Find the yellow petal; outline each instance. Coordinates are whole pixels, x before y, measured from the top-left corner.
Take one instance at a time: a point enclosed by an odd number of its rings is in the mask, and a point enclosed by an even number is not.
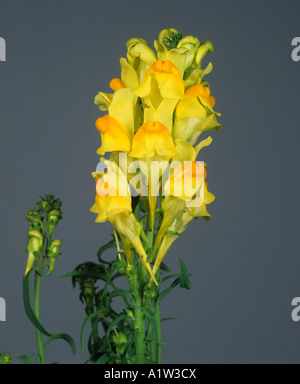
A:
[[[122,80],[126,85],[127,87],[131,89],[135,88],[139,85],[138,78],[136,71],[133,66],[129,64],[127,60],[125,58],[121,58],[120,60],[121,70],[121,76]]]
[[[149,121],[141,126],[135,135],[132,142],[132,150],[129,155],[129,156],[142,159],[152,158],[157,155],[165,159],[169,159],[177,155],[171,135],[167,128],[164,125],[157,121]]]
[[[110,84],[110,88],[115,91],[118,91],[120,89],[126,88],[126,84],[120,79],[119,78],[115,78],[111,80]]]
[[[175,196],[180,199],[187,201],[191,200],[200,190],[204,182],[206,175],[206,171],[202,162],[193,162],[189,161],[179,167],[175,168],[174,173],[167,181],[164,186],[164,195],[167,196],[171,195]]]
[[[178,153],[178,156],[174,157],[173,160],[175,161],[179,161],[182,163],[185,161],[195,161],[196,159],[196,152],[193,146],[184,140],[176,139],[175,142],[175,149]]]
[[[102,145],[98,152],[96,152],[103,156],[106,152],[119,151],[128,153],[131,148],[131,144],[130,139],[124,128],[120,122],[108,115],[100,118],[96,121],[96,128],[101,132]]]
[[[123,88],[116,91],[114,96],[112,102],[109,107],[109,115],[113,118],[120,122],[122,126],[125,130],[130,140],[131,140],[134,134],[135,126],[135,107],[137,103],[137,96],[128,88]]]

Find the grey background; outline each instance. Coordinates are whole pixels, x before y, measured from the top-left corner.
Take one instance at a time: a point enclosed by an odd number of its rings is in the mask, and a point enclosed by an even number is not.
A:
[[[93,122],[101,115],[92,102],[99,90],[108,91],[109,80],[120,75],[119,58],[126,53],[125,42],[132,37],[143,37],[152,44],[161,29],[175,27],[184,33],[198,36],[201,41],[210,40],[215,44],[215,53],[208,58],[214,63],[214,71],[208,78],[217,101],[216,110],[222,112],[223,131],[214,135],[214,145],[201,153],[210,166],[208,180],[210,188],[217,200],[209,207],[213,217],[212,222],[195,221],[168,255],[167,261],[176,271],[178,257],[182,257],[193,274],[191,292],[176,289],[164,302],[162,316],[177,317],[178,321],[166,323],[163,327],[163,340],[169,344],[163,350],[164,363],[298,363],[300,359],[300,325],[291,321],[291,300],[300,294],[299,219],[299,139],[300,64],[291,60],[291,40],[300,34],[299,15],[300,1],[156,1],[30,1],[0,0],[0,35],[7,41],[7,63],[0,63],[0,219],[1,254],[0,259],[0,296],[7,301],[7,323],[0,323],[0,351],[11,351],[15,356],[36,351],[33,330],[23,311],[21,284],[27,257],[22,251],[26,244],[26,228],[25,211],[30,209],[41,193],[54,193],[63,200],[64,219],[55,234],[64,241],[63,256],[58,260],[54,277],[45,280],[42,290],[42,320],[50,331],[69,331],[77,341],[78,355],[73,359],[67,345],[60,341],[49,347],[47,359],[68,363],[82,363],[88,355],[81,351],[78,340],[84,312],[78,300],[78,290],[73,291],[69,279],[60,280],[60,276],[85,260],[96,260],[96,250],[109,238],[110,224],[94,224],[95,216],[89,212],[94,197],[94,183],[90,174],[97,166],[100,138]]]

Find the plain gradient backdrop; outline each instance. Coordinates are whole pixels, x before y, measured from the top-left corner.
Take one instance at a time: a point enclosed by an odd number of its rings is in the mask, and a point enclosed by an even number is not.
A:
[[[73,358],[68,346],[59,341],[48,348],[47,360],[65,363],[82,363],[88,354],[81,351],[79,343],[80,328],[84,319],[84,310],[78,299],[78,289],[73,290],[69,279],[59,279],[63,274],[73,270],[76,265],[87,260],[95,261],[98,248],[110,238],[110,224],[94,224],[95,216],[89,212],[94,200],[94,182],[90,173],[95,170],[99,157],[96,152],[100,145],[100,136],[95,127],[95,120],[102,115],[92,101],[99,91],[109,92],[109,80],[120,75],[119,57],[126,55],[126,41],[133,37],[143,37],[152,45],[161,29],[175,27],[185,35],[193,34],[202,41],[211,40],[216,50],[205,62],[212,61],[215,70],[207,77],[217,102],[215,109],[222,113],[223,131],[213,134],[214,141],[211,147],[202,151],[202,159],[209,164],[209,185],[217,200],[208,208],[213,216],[212,222],[194,221],[169,253],[166,261],[175,272],[178,268],[178,257],[183,258],[192,275],[192,291],[177,289],[163,302],[162,316],[178,318],[163,325],[163,363],[300,363],[300,324],[291,320],[291,302],[300,292],[299,216],[300,212],[299,145],[300,63],[291,61],[292,39],[300,35],[300,1],[240,1],[236,0],[142,1],[63,0],[33,1],[0,0],[0,36],[6,39],[8,61],[0,63],[0,285],[0,294],[7,302],[7,321],[0,323],[0,351],[12,352],[14,356],[36,352],[34,331],[23,310],[22,295],[22,279],[26,263],[25,255],[27,223],[24,216],[42,193],[53,193],[63,200],[64,219],[59,225],[55,234],[64,241],[63,254],[58,260],[54,275],[44,281],[42,289],[42,321],[50,331],[68,332],[77,340],[78,354]]]

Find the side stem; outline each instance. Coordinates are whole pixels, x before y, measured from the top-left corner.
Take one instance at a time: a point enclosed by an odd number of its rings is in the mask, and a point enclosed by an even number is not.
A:
[[[41,281],[42,277],[39,273],[35,272],[35,276],[34,295],[34,312],[38,320],[40,321],[40,301]],[[37,329],[36,330],[36,337],[38,350],[40,358],[41,364],[46,364],[43,345],[41,332]]]

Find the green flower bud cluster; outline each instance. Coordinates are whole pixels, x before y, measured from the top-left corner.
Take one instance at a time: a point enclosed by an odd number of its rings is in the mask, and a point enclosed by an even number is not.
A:
[[[151,283],[149,283],[145,286],[144,291],[144,298],[150,300],[152,300],[156,298],[158,293],[158,290],[156,285]]]
[[[120,275],[126,275],[127,261],[123,259],[119,259],[119,257],[114,263],[115,267],[116,265],[117,270]]]
[[[14,358],[12,357],[11,357],[10,353],[6,354],[8,353],[0,353],[0,365],[9,365]]]
[[[127,343],[127,338],[125,334],[121,332],[119,332],[119,333],[113,336],[113,342],[116,348],[117,352],[121,354],[122,355],[124,354]]]
[[[132,264],[128,264],[126,268],[126,276],[127,280],[131,283],[135,283],[137,278],[137,272],[136,267]]]
[[[52,240],[52,234],[58,223],[62,218],[61,206],[62,204],[60,200],[56,199],[54,195],[46,195],[39,200],[36,204],[36,208],[35,208],[26,212],[26,218],[29,224],[29,230],[27,234],[28,238],[28,242],[26,251],[28,255],[27,266],[26,265],[25,277],[27,276],[36,261],[39,260],[39,266],[42,267],[45,265],[45,260],[48,259],[50,271],[53,271],[55,265],[56,259],[60,254],[59,249],[62,245],[61,240]],[[47,251],[45,255],[43,255],[43,250]]]

